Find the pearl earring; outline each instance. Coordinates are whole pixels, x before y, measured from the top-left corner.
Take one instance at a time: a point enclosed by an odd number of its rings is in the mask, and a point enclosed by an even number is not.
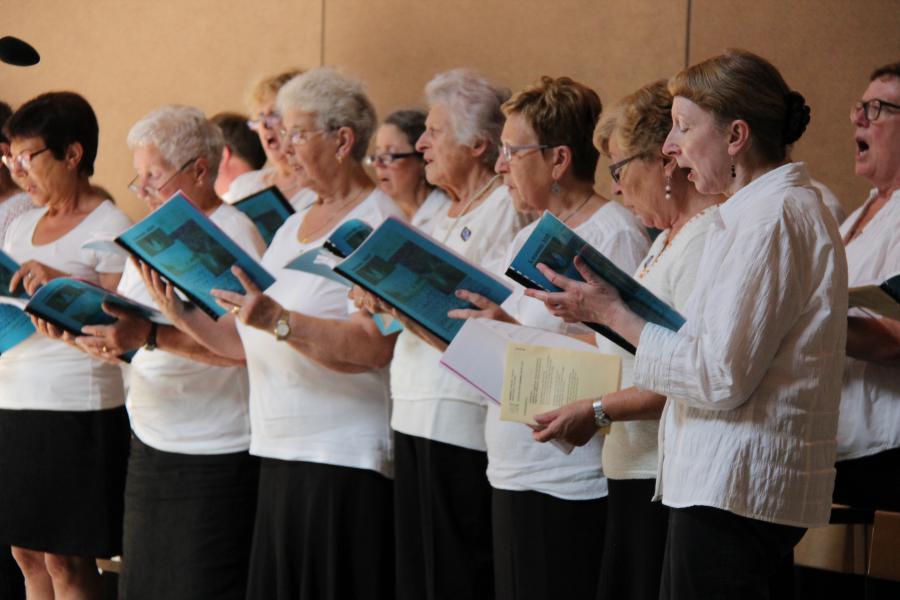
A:
[[[664,189],[665,193],[665,198],[666,202],[671,201],[671,190],[672,192],[671,183],[671,175],[667,175],[665,181],[665,185]]]

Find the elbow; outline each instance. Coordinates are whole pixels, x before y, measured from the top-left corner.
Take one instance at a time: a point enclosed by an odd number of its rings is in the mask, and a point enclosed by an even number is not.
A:
[[[371,358],[370,364],[368,366],[372,369],[379,369],[387,367],[393,358],[394,344],[396,336],[392,336],[391,340],[385,339],[384,342],[390,342],[376,344],[377,347]]]

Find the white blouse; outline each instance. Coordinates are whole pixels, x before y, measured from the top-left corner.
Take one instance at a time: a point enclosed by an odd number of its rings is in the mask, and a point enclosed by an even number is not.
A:
[[[387,369],[378,369],[352,374],[332,371],[307,358],[285,342],[278,341],[272,333],[238,323],[238,330],[245,348],[250,384],[251,454],[283,460],[303,461],[374,470],[386,476],[392,476],[392,439],[389,425],[390,405]],[[306,211],[291,216],[278,231],[262,259],[262,264],[277,280],[265,293],[289,310],[324,319],[346,320],[354,309],[347,297],[348,288],[334,281],[309,273],[283,268],[287,263],[303,252],[319,246],[340,224],[349,219],[360,219],[375,228],[389,216],[403,217],[402,212],[390,198],[376,189],[319,239],[304,245],[298,241],[298,231]]]
[[[118,367],[92,358],[65,343],[36,333],[0,356],[0,408],[81,411],[99,410],[121,406],[125,400],[121,372]],[[28,260],[34,260],[74,277],[98,284],[100,273],[122,273],[125,259],[120,255],[84,249],[83,245],[89,241],[113,239],[132,225],[130,219],[109,200],[101,203],[74,228],[53,243],[36,245],[32,241],[37,222],[47,211],[46,207],[25,212],[11,224],[5,237],[3,250],[20,264]]]
[[[275,170],[269,166],[262,169],[243,173],[234,179],[226,192],[222,196],[222,200],[228,203],[233,204],[251,195],[261,191],[274,185]],[[287,200],[296,211],[301,211],[307,207],[303,200],[309,196],[310,192],[307,188],[302,188]]]
[[[857,458],[900,447],[900,367],[878,364],[846,357],[837,441],[838,460]],[[846,246],[850,286],[879,283],[900,271],[900,191],[897,190],[856,238]],[[846,237],[862,214],[864,207],[873,201],[876,194],[874,189],[865,204],[854,212],[841,226],[841,234]],[[850,314],[864,315],[854,308]]]
[[[247,450],[250,442],[250,427],[248,409],[249,388],[246,368],[214,366],[158,349],[150,351],[140,348],[132,360],[126,402],[133,431],[143,443],[165,452],[200,455],[233,453]],[[210,216],[211,220],[252,257],[258,259],[266,246],[251,220],[232,206],[223,203]],[[120,293],[141,303],[155,305],[137,269],[129,260],[119,286]]]
[[[682,313],[694,288],[709,226],[717,219],[718,207],[710,207],[697,214],[684,225],[667,248],[666,244],[671,230],[665,230],[658,235],[645,259],[635,273],[635,277],[644,286],[660,299]],[[658,458],[657,454],[658,420],[614,421],[606,438],[603,453],[603,467],[607,477],[618,480],[629,479],[651,479],[656,477]],[[623,359],[623,371],[627,370],[627,383],[623,377],[623,388],[631,386],[634,357],[598,334],[598,345],[604,352],[617,354]]]
[[[594,436],[586,446],[575,448],[568,456],[552,444],[541,444],[534,441],[531,429],[523,424],[500,420],[500,406],[489,401],[485,428],[488,462],[487,476],[493,488],[509,490],[532,490],[567,500],[596,499],[607,495],[607,485],[601,465],[601,452],[605,452],[603,436]],[[609,201],[573,230],[627,273],[633,271],[649,246],[649,240],[642,226],[630,212],[617,202]],[[566,334],[578,333],[592,335],[594,331],[581,324],[570,325],[549,313],[543,303],[524,295],[522,286],[516,285],[516,291],[503,305],[504,309],[523,325]],[[519,231],[507,253],[505,263],[509,264],[537,226],[536,222]]]
[[[391,393],[395,404],[391,421],[393,429],[402,433],[485,452],[484,423],[487,406],[482,396],[438,364],[442,353],[407,330],[403,330],[398,337],[390,370]],[[478,206],[459,218],[447,216],[449,207],[434,219],[432,236],[473,262],[494,273],[503,273],[505,254],[515,235],[527,222],[527,218],[516,212],[506,186],[499,186]]]
[[[707,238],[694,292],[683,310],[687,322],[678,333],[649,323],[642,331],[634,368],[634,385],[669,397],[660,424],[660,471],[656,488],[664,503],[670,507],[711,506],[753,519],[801,527],[815,527],[828,523],[834,478],[837,418],[846,334],[847,296],[847,265],[838,229],[810,182],[802,163],[788,163],[752,181],[723,204]]]
[[[445,213],[449,210],[451,202],[450,198],[440,188],[434,188],[429,194],[413,216],[410,223],[424,233],[430,234],[433,229],[435,218]]]

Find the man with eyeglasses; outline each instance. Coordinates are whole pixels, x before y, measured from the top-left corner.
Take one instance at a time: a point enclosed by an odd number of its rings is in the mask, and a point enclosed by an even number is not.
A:
[[[900,511],[900,322],[876,317],[858,310],[851,310],[848,320],[847,355],[838,429],[837,472],[834,495],[835,502],[862,507]],[[876,69],[861,100],[851,109],[850,118],[855,127],[855,173],[871,182],[874,187],[865,203],[850,215],[840,228],[846,248],[850,286],[879,283],[900,271],[900,106],[900,62]]]

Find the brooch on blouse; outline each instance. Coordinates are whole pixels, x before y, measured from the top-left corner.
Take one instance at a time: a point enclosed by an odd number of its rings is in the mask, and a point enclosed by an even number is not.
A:
[[[472,233],[472,231],[467,227],[465,227],[461,230],[460,235],[461,239],[465,242],[466,241],[471,237]]]

